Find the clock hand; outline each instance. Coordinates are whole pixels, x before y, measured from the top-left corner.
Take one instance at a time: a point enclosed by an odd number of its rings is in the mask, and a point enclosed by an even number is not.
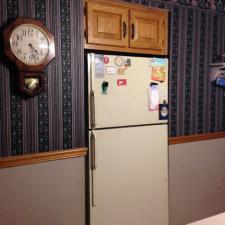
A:
[[[34,50],[34,52],[38,54],[39,55],[38,51],[35,49],[31,43],[29,43],[28,46]]]

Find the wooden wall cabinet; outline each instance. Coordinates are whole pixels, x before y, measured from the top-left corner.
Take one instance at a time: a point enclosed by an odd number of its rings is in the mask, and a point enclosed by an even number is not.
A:
[[[85,30],[85,49],[91,49],[126,52],[164,55],[168,55],[168,11],[154,8],[144,7],[139,5],[121,2],[115,0],[111,1],[101,0],[85,0],[85,14],[84,18]]]

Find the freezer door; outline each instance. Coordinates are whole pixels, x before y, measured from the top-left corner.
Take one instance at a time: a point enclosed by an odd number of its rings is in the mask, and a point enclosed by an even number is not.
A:
[[[90,225],[168,225],[168,165],[167,136],[167,125],[155,125],[153,126],[133,127],[117,129],[111,129],[92,131],[90,138],[94,141],[94,145],[90,146],[90,166],[89,170],[90,174]]]
[[[102,128],[134,125],[147,124],[164,123],[168,120],[160,120],[159,115],[159,107],[156,103],[167,103],[168,95],[168,59],[160,59],[163,63],[163,67],[154,67],[152,66],[160,58],[152,58],[134,57],[122,56],[104,55],[88,54],[88,60],[89,64],[88,68],[89,84],[89,113],[90,117],[89,124],[89,128]],[[157,107],[150,109],[150,104]],[[161,77],[160,74],[164,74]]]

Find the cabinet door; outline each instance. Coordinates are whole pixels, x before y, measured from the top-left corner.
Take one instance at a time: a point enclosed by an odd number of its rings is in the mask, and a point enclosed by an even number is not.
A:
[[[135,48],[146,49],[150,49],[158,51],[165,54],[167,53],[167,13],[157,10],[152,9],[150,10],[131,10],[130,13],[130,47]]]
[[[87,22],[86,20],[87,28],[87,43],[92,44],[96,44],[113,46],[126,47],[128,46],[128,9],[124,8],[114,5],[96,2],[87,2]]]

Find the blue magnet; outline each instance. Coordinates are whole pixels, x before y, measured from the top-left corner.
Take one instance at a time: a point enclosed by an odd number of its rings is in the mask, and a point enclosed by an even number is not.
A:
[[[168,104],[164,103],[163,104],[159,104],[159,120],[167,120],[168,118]]]

